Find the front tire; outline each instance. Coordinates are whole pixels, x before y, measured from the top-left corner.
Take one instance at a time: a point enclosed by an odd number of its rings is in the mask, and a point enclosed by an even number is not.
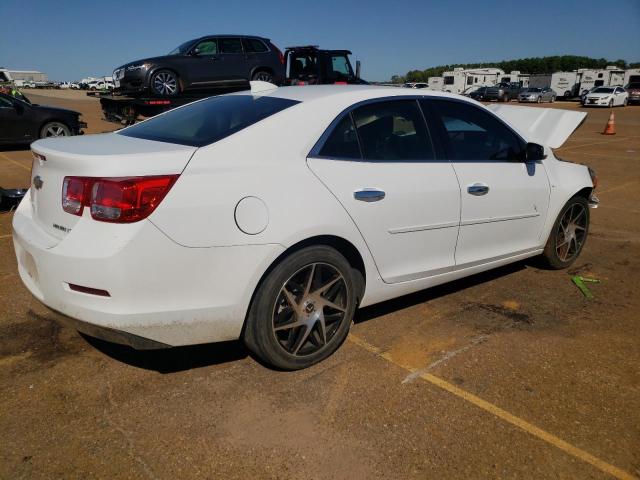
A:
[[[575,196],[568,201],[561,211],[554,224],[543,253],[542,257],[547,266],[553,269],[561,269],[569,267],[576,260],[585,244],[587,238],[590,220],[589,207],[586,199],[581,196]]]
[[[356,307],[357,297],[357,280],[349,263],[339,252],[329,246],[311,246],[295,252],[287,257],[270,272],[258,287],[248,315],[243,338],[248,348],[261,360],[270,365],[283,370],[294,370],[306,368],[325,359],[335,352],[347,337]]]
[[[48,138],[63,137],[71,136],[71,131],[69,127],[63,123],[59,122],[49,122],[42,127],[40,133],[40,139]]]
[[[151,91],[156,95],[170,97],[178,95],[180,92],[180,87],[179,78],[177,74],[169,70],[159,70],[152,75],[150,82]]]

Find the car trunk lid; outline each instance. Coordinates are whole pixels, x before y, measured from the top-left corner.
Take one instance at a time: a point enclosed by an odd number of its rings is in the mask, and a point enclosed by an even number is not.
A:
[[[65,176],[94,177],[104,178],[180,174],[198,147],[194,147],[128,137],[114,133],[84,136],[83,137],[57,138],[37,141],[30,146],[34,154],[31,177],[30,200],[34,220],[42,229],[57,239],[61,239],[69,233],[81,217],[65,212],[62,206],[62,191]],[[90,215],[87,208],[83,215]]]

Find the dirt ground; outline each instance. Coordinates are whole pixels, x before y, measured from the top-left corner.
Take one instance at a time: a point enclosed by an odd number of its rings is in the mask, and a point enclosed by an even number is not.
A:
[[[640,107],[616,108],[617,136],[601,136],[610,111],[591,108],[587,120],[558,153],[567,160],[589,164],[599,173],[601,206],[592,212],[592,229],[583,254],[569,271],[543,271],[531,260],[361,310],[347,342],[332,358],[312,368],[291,374],[269,370],[252,359],[239,342],[143,353],[84,337],[51,321],[46,309],[31,297],[18,278],[11,239],[11,213],[0,214],[0,478],[367,478],[495,478],[640,478],[640,153]],[[77,92],[37,92],[32,100],[80,110],[89,125],[89,133],[114,129],[101,120],[98,103]],[[29,185],[29,150],[0,149],[0,186],[15,187]],[[587,300],[569,279],[576,273],[602,281],[589,286],[595,299]],[[574,103],[555,103],[554,108],[580,109]]]

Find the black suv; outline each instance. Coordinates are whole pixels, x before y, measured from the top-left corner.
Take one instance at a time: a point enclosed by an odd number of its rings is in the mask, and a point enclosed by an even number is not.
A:
[[[166,55],[134,61],[117,68],[113,74],[115,85],[122,93],[141,93],[149,91],[154,95],[165,96],[175,96],[185,91],[208,90],[237,87],[251,80],[259,80],[279,84],[284,80],[284,58],[282,53],[269,39],[253,36],[231,35],[210,35],[185,42]]]

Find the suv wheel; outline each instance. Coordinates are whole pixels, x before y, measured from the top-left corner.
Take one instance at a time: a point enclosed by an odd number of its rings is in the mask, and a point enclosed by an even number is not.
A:
[[[164,96],[174,96],[180,93],[179,77],[174,72],[167,70],[159,70],[152,75],[151,80],[151,89],[154,94]]]
[[[311,246],[298,251],[286,258],[269,273],[257,290],[248,315],[243,338],[247,346],[259,359],[279,369],[294,370],[308,367],[329,357],[342,343],[348,334],[356,307],[356,288],[358,282],[350,264],[339,252],[329,246]]]
[[[273,75],[269,72],[265,70],[259,70],[253,73],[252,80],[255,81],[261,81],[271,83],[273,83]]]
[[[40,138],[45,138],[62,137],[71,136],[71,132],[68,126],[63,123],[59,122],[49,122],[43,126],[40,132]]]

